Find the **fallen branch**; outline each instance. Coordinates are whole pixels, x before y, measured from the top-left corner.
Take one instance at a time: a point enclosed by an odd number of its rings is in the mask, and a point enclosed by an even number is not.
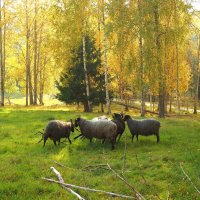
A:
[[[77,193],[70,188],[67,187],[63,185],[61,185],[64,189],[76,196],[79,200],[86,200],[82,197]],[[54,167],[50,167],[50,168],[56,175],[57,176],[60,183],[64,183],[64,181],[61,175]]]
[[[187,178],[195,189],[200,195],[200,191],[195,185],[192,181],[191,179],[186,173],[183,168],[181,163],[180,162],[180,167],[182,171]]]
[[[104,194],[111,195],[113,197],[119,197],[131,199],[135,199],[135,197],[125,195],[121,194],[114,193],[112,192],[108,192],[106,191],[93,189],[85,187],[74,185],[72,184],[62,183],[59,181],[55,181],[55,180],[42,177],[42,179],[47,181],[50,182],[59,184],[67,187],[81,189],[88,191],[95,192],[103,193]]]
[[[134,187],[123,178],[115,171],[111,168],[109,164],[107,164],[108,168],[121,180],[132,189],[135,193],[137,198],[144,200],[146,199],[134,188]]]

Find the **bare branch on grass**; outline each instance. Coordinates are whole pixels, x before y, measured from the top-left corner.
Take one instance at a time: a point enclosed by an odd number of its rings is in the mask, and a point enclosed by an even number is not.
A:
[[[86,200],[82,197],[77,193],[70,188],[66,186],[62,185],[61,185],[63,188],[69,192],[74,195],[80,200]],[[49,168],[55,173],[58,178],[58,179],[60,183],[64,183],[64,181],[60,173],[53,167]]]
[[[85,187],[74,185],[72,184],[62,183],[59,181],[55,181],[55,180],[42,177],[42,179],[47,181],[50,182],[59,184],[65,186],[69,188],[75,188],[84,190],[94,192],[98,192],[104,194],[111,195],[113,197],[120,197],[130,199],[137,199],[134,197],[121,194],[114,193],[112,192],[108,192],[106,191],[93,189]]]
[[[133,190],[136,195],[136,197],[140,199],[145,200],[145,198],[141,195],[143,194],[141,194],[128,182],[115,171],[111,168],[109,164],[107,164],[109,169],[121,180],[128,186]]]
[[[181,163],[180,162],[180,167],[182,171],[187,178],[189,180],[191,184],[200,195],[200,191],[195,185],[192,181],[191,179],[184,170]]]

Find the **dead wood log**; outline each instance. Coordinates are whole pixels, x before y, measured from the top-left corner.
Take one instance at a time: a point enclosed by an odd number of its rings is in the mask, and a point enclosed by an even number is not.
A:
[[[120,197],[130,199],[137,199],[134,197],[121,194],[113,193],[114,192],[109,192],[101,190],[93,189],[85,187],[74,185],[72,184],[62,183],[59,181],[55,181],[55,180],[42,177],[42,179],[52,183],[56,183],[67,187],[70,188],[74,188],[86,190],[86,191],[97,192],[104,194],[111,195],[113,197]]]
[[[66,186],[62,185],[61,185],[64,189],[76,196],[79,200],[86,200],[82,197],[77,193],[70,188]],[[58,178],[58,179],[60,183],[64,183],[64,181],[60,173],[53,167],[49,168],[55,173]]]

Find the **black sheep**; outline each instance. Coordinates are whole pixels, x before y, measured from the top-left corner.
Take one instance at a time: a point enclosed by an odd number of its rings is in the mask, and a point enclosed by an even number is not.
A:
[[[125,123],[123,119],[123,114],[115,113],[113,115],[113,119],[112,120],[117,126],[117,137],[119,134],[118,141],[119,141],[121,137],[124,132],[125,128]]]

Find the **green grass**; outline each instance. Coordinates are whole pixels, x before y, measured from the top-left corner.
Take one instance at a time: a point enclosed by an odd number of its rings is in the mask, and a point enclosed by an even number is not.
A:
[[[116,149],[111,152],[111,146],[108,142],[104,144],[97,140],[91,144],[86,140],[78,140],[69,145],[69,143],[63,143],[59,146],[54,146],[51,140],[47,141],[45,148],[42,147],[42,143],[36,144],[41,139],[40,135],[35,135],[36,131],[43,129],[49,120],[53,118],[63,120],[75,118],[79,115],[89,119],[98,115],[57,110],[42,110],[12,109],[0,109],[0,200],[43,199],[77,199],[57,185],[43,181],[40,177],[49,177],[57,180],[57,177],[49,170],[52,165],[61,173],[66,183],[70,183],[83,186],[110,191],[123,194],[132,195],[131,190],[118,179],[110,171],[103,169],[98,169],[94,171],[83,171],[81,169],[88,165],[101,164],[109,163],[113,169],[120,173],[123,165],[123,155],[124,151],[125,135],[122,137],[120,142],[116,144]],[[162,199],[166,199],[169,191],[171,199],[190,200],[200,199],[199,195],[185,177],[180,168],[180,163],[182,163],[184,169],[189,175],[196,186],[200,189],[200,123],[199,119],[185,118],[180,119],[174,118],[161,119],[161,142],[157,145],[155,137],[139,137],[139,142],[135,141],[131,144],[131,135],[127,130],[127,152],[125,177],[130,183],[148,199],[158,199],[157,194]],[[91,200],[100,199],[112,199],[112,197],[100,194],[87,192],[80,190],[76,190],[84,197]],[[53,161],[60,162],[68,168],[57,166]],[[77,131],[71,138],[75,137],[79,133]]]

